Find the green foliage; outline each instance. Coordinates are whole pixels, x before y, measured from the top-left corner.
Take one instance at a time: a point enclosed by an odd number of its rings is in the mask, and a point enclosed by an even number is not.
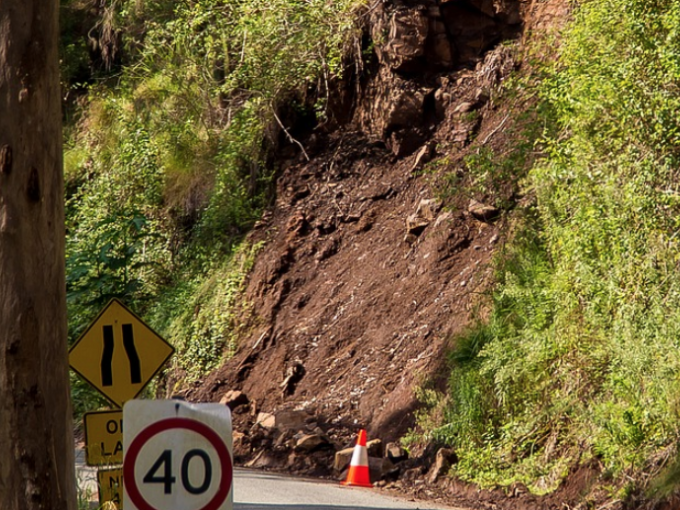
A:
[[[147,133],[135,122],[125,123],[125,119],[118,119],[119,132],[113,133],[108,146],[93,159],[73,159],[83,167],[67,169],[67,175],[73,176],[74,181],[69,186],[74,190],[67,202],[67,296],[71,318],[72,340],[86,324],[111,298],[116,297],[134,305],[153,292],[158,269],[167,259],[167,242],[156,216],[161,201],[162,181],[157,152]]]
[[[359,0],[298,2],[293,0],[232,2],[212,0],[178,3],[157,0],[141,3],[129,1],[114,2],[104,10],[114,9],[110,22],[127,35],[126,43],[129,65],[125,67],[117,87],[111,90],[105,85],[94,88],[79,131],[74,134],[66,162],[82,160],[84,150],[90,154],[91,167],[79,172],[67,167],[67,175],[81,175],[109,166],[108,175],[130,175],[137,164],[156,166],[153,187],[178,216],[200,216],[200,225],[193,234],[200,235],[202,244],[217,237],[217,243],[228,246],[255,220],[264,202],[270,174],[266,169],[267,145],[274,143],[278,125],[276,110],[294,95],[306,95],[309,87],[324,91],[331,79],[342,74],[342,61],[351,39],[357,36],[354,11],[364,3]],[[191,186],[170,186],[163,191],[162,180],[165,184],[191,182],[204,191],[198,203],[194,203]],[[153,208],[161,205],[156,197],[145,197]]]
[[[499,263],[490,319],[459,340],[454,356],[447,417],[439,429],[446,441],[456,446],[460,461],[457,474],[485,485],[506,484],[518,479],[538,493],[555,488],[572,464],[589,455],[597,456],[628,495],[634,486],[645,485],[656,459],[679,441],[680,344],[679,198],[678,177],[680,133],[680,52],[680,1],[593,0],[582,4],[565,34],[558,63],[542,85],[541,92],[556,113],[558,134],[545,140],[546,158],[536,164],[528,176],[528,185],[536,197],[536,207],[524,220],[524,228],[538,234],[517,236]]]
[[[143,63],[144,68],[155,68],[186,86],[190,86],[193,82],[208,90],[216,86],[232,105],[251,97],[260,97],[266,100],[278,99],[305,83],[315,82],[323,72],[337,73],[340,69],[348,31],[354,29],[355,20],[351,15],[361,3],[354,0],[344,0],[332,3],[321,0],[302,2],[287,0],[229,2],[222,0],[204,0],[174,5],[172,20],[162,23],[148,18]]]
[[[137,261],[145,243],[152,241],[154,236],[147,228],[147,219],[138,212],[132,211],[129,216],[121,213],[113,213],[92,226],[91,246],[81,241],[68,260],[68,269],[67,286],[69,300],[101,308],[113,298],[134,299],[143,286],[142,274],[139,270],[152,262]]]
[[[79,510],[90,510],[92,507],[92,501],[95,496],[90,488],[85,486],[85,481],[78,479],[77,482],[77,499],[76,508]]]
[[[184,280],[164,296],[160,297],[149,312],[150,321],[158,330],[166,332],[166,338],[178,348],[176,367],[184,374],[183,383],[195,380],[233,355],[235,351],[237,338],[236,317],[237,312],[247,313],[247,304],[238,301],[246,277],[251,269],[257,254],[263,244],[250,245],[245,242],[234,250],[233,255],[213,265],[203,275]]]
[[[349,40],[357,35],[353,13],[363,2],[359,0],[297,2],[292,0],[231,2],[223,0],[204,0],[195,2],[172,4],[153,2],[147,8],[168,9],[159,23],[157,16],[145,18],[144,41],[137,63],[128,69],[126,83],[132,88],[136,109],[143,111],[162,149],[164,163],[172,173],[195,172],[192,167],[199,162],[205,167],[201,170],[214,181],[214,189],[198,231],[206,240],[221,232],[235,233],[254,221],[263,199],[254,194],[266,188],[270,176],[265,170],[267,136],[273,137],[279,128],[276,113],[280,106],[294,95],[306,95],[308,87],[315,87],[321,95],[331,78],[342,74],[342,60]]]
[[[107,142],[95,155],[90,155],[83,147],[100,143],[102,132],[83,130],[81,144],[67,148],[65,156],[67,187],[70,191],[67,201],[67,299],[69,315],[69,342],[73,343],[97,314],[111,298],[117,297],[134,308],[140,307],[157,291],[160,277],[168,260],[166,235],[162,233],[157,215],[157,208],[161,202],[162,178],[159,170],[157,153],[147,133],[132,119],[127,119],[123,116],[114,117],[115,109],[104,103],[102,116],[115,128],[103,133],[108,137]],[[105,400],[79,378],[73,376],[71,382],[74,411],[77,416],[106,404]]]
[[[519,178],[523,176],[525,166],[523,159],[526,155],[519,151],[512,151],[511,155],[505,157],[497,155],[494,150],[486,146],[482,146],[465,158],[464,163],[471,181],[467,188],[472,196],[489,195],[493,197],[495,206],[505,208],[509,206],[509,200],[503,196],[503,187],[516,187]]]
[[[485,140],[475,140],[462,162],[462,166],[453,171],[441,172],[450,162],[447,157],[428,163],[427,169],[442,175],[439,193],[443,198],[463,195],[480,200],[506,211],[513,208],[521,191],[521,187],[538,153],[545,138],[553,134],[555,122],[555,112],[551,103],[543,98],[535,98],[538,94],[538,82],[540,73],[524,77],[509,76],[498,90],[494,89],[495,101],[506,104],[511,112],[501,119],[495,129],[503,132],[506,142],[501,144],[502,150],[494,148],[490,143],[484,144]],[[476,110],[465,114],[468,122],[479,114]],[[530,110],[524,112],[525,104],[530,101],[534,104]]]
[[[192,381],[211,369],[235,349],[234,316],[248,307],[237,297],[258,248],[242,244],[242,238],[267,204],[273,171],[269,156],[277,144],[281,120],[277,115],[283,104],[295,99],[302,105],[322,105],[331,81],[342,75],[345,58],[359,35],[356,11],[364,5],[364,0],[312,1],[282,0],[192,0],[187,2],[118,0],[99,3],[94,10],[78,0],[62,0],[63,20],[75,33],[63,34],[62,47],[64,86],[79,88],[89,82],[88,97],[81,99],[82,108],[66,128],[65,172],[67,195],[67,281],[70,341],[74,341],[106,302],[116,296],[148,320],[179,349],[176,367]],[[80,379],[74,379],[72,387],[77,414],[103,403]],[[98,56],[88,66],[107,80],[95,83],[95,74],[82,78],[86,43],[73,36],[84,28]]]

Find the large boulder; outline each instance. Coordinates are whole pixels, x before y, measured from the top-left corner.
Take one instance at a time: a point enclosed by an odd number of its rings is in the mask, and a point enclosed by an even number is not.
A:
[[[341,473],[346,469],[350,462],[353,454],[354,448],[346,448],[335,453],[333,466],[333,470],[337,473]]]
[[[318,434],[300,434],[296,439],[294,450],[298,452],[310,452],[317,449],[324,447],[329,446],[329,440],[322,435]]]
[[[374,439],[366,442],[366,446],[367,452],[369,457],[383,457],[383,444],[381,439]]]
[[[314,420],[314,417],[308,412],[304,410],[283,410],[285,411],[280,411],[275,414],[274,426],[280,431],[283,432],[290,430],[299,431],[305,429],[307,423]]]
[[[391,474],[395,473],[396,469],[394,465],[388,458],[369,457],[369,474],[371,482],[376,482],[386,477]]]
[[[392,12],[386,26],[381,23],[375,25],[373,31],[373,39],[379,41],[385,37],[384,31],[387,31],[385,44],[376,48],[379,58],[397,72],[412,72],[422,68],[422,60],[425,54],[430,24],[426,9],[408,9],[402,8]]]
[[[386,457],[390,459],[394,463],[401,462],[408,459],[408,454],[406,450],[396,443],[392,442],[387,444],[385,453]]]

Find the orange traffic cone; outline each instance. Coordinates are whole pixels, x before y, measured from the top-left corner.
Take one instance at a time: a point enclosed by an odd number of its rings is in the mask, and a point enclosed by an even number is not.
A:
[[[366,443],[366,431],[362,429],[359,433],[356,445],[354,449],[347,477],[345,481],[340,483],[349,486],[373,487],[370,481],[368,458]]]

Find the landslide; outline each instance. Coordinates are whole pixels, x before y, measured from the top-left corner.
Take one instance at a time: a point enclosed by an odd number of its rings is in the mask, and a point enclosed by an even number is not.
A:
[[[277,157],[276,200],[250,234],[251,243],[265,243],[245,286],[238,330],[239,346],[234,358],[182,394],[193,401],[219,401],[227,394],[244,393],[234,407],[236,461],[254,466],[328,476],[334,450],[350,446],[357,429],[367,428],[369,437],[389,442],[402,438],[415,424],[416,388],[444,381],[448,341],[467,326],[485,291],[493,284],[492,259],[506,237],[508,212],[520,198],[513,183],[501,186],[495,197],[487,190],[471,192],[464,158],[486,146],[498,153],[511,150],[520,131],[520,117],[533,109],[530,96],[508,100],[502,93],[504,83],[512,75],[530,72],[528,48],[567,17],[567,1],[470,0],[462,1],[429,0],[403,1],[374,2],[366,16],[364,53],[372,52],[371,58],[347,77],[331,100],[331,122],[310,128],[289,118]],[[308,453],[295,449],[292,437],[256,422],[290,409],[308,412],[307,432],[316,431],[328,439],[328,445]],[[414,465],[418,473],[426,473],[435,457],[430,447]],[[442,181],[453,174],[461,192],[442,196]]]

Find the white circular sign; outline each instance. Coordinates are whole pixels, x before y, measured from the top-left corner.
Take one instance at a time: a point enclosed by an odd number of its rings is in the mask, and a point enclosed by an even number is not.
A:
[[[197,405],[174,401],[132,401],[124,407],[125,432],[124,437],[124,460],[123,473],[125,494],[124,507],[140,510],[227,510],[232,508],[232,492],[233,470],[231,452],[231,422],[228,407],[217,404],[207,404]],[[208,406],[204,411],[201,415],[201,406]]]

